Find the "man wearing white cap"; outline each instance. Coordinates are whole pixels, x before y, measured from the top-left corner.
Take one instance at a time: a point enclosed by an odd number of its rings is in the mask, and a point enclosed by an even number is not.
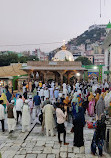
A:
[[[26,127],[29,132],[30,130],[30,109],[28,105],[29,101],[30,100],[25,100],[25,103],[23,107],[22,118],[22,132],[25,132]]]
[[[16,126],[16,110],[14,106],[14,99],[13,101],[12,99],[11,104],[10,103],[7,107],[7,119],[8,117],[7,121],[8,125],[8,129],[9,133],[12,133],[14,130]]]

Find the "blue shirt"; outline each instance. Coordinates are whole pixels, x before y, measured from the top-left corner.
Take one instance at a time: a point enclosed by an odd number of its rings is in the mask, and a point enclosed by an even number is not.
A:
[[[35,104],[35,106],[36,106],[40,105],[41,101],[40,98],[41,97],[37,95],[33,97],[35,98],[33,100]]]
[[[59,91],[57,90],[55,90],[54,93],[55,98],[58,98],[59,94]]]

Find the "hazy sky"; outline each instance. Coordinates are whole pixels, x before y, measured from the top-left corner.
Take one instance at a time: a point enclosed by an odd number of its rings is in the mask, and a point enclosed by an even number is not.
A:
[[[33,44],[53,42],[60,42],[64,40],[68,40],[77,36],[84,32],[91,25],[95,23],[98,24],[104,24],[108,23],[111,18],[111,0],[101,0],[102,2],[102,16],[100,20],[100,0],[0,0],[0,45],[8,45],[29,44]],[[48,45],[27,46],[17,47],[11,46],[13,47],[0,46],[0,50],[14,50],[18,51],[27,50],[33,50],[36,48],[41,48],[43,51],[48,52],[61,45],[62,44],[52,44]]]

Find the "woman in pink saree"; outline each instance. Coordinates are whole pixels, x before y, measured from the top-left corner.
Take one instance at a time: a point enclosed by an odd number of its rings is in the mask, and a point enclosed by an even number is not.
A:
[[[94,116],[94,112],[95,102],[94,96],[89,103],[89,105],[88,112],[90,117],[93,116]]]

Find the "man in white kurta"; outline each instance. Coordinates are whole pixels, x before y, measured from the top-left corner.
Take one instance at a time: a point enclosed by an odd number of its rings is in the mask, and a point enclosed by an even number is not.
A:
[[[66,83],[63,83],[62,87],[63,85],[63,92],[65,88],[66,90]]]
[[[39,92],[39,95],[42,101],[44,101],[44,89],[42,87]]]
[[[49,98],[49,91],[47,87],[44,91],[44,100],[46,100],[46,98]]]
[[[49,88],[50,92],[50,99],[53,99],[54,97],[54,90],[51,86],[51,88]]]
[[[54,136],[54,119],[53,115],[55,110],[54,109],[53,105],[49,104],[48,104],[46,105],[45,105],[42,111],[43,111],[43,114],[45,114],[45,123],[46,131],[46,135],[49,136],[49,132],[50,130],[51,136]]]
[[[63,90],[63,94],[65,95],[65,99],[66,98],[68,94],[68,90],[66,88]]]
[[[22,132],[25,132],[26,127],[28,130],[29,132],[30,130],[30,119],[31,121],[30,116],[30,109],[28,105],[28,102],[30,101],[26,100],[25,99],[25,103],[23,107],[22,118]]]

